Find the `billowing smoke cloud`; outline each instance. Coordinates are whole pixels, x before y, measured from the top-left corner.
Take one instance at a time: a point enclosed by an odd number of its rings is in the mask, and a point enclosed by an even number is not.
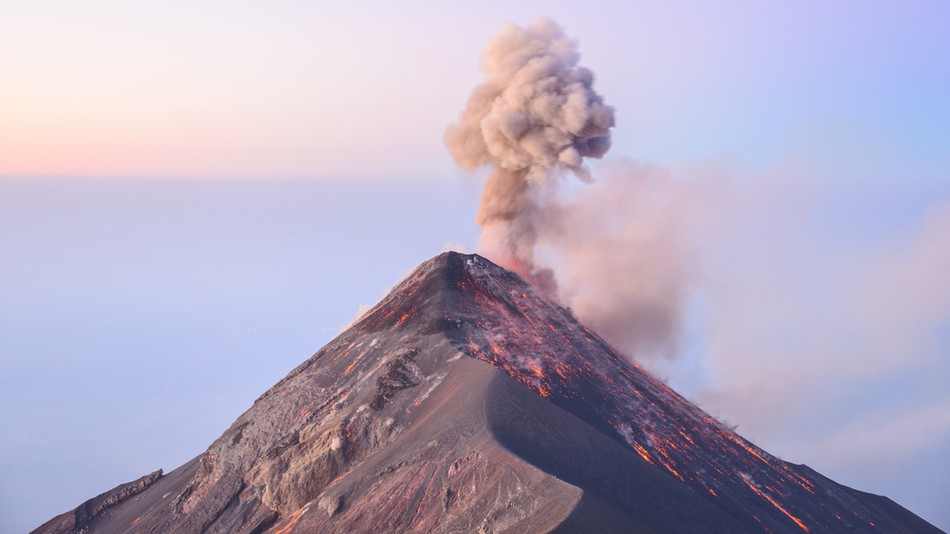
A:
[[[541,284],[613,346],[669,380],[676,390],[699,401],[706,410],[739,425],[743,434],[773,452],[817,466],[836,477],[883,491],[881,472],[946,472],[950,425],[946,387],[950,363],[950,191],[943,185],[927,203],[908,193],[918,185],[908,180],[892,190],[876,190],[865,182],[838,191],[834,177],[815,181],[813,169],[779,167],[737,176],[723,168],[666,169],[625,162],[599,167],[596,186],[555,192],[560,176],[571,173],[588,182],[583,157],[600,157],[607,151],[614,113],[591,88],[591,72],[577,66],[576,47],[553,22],[542,19],[525,28],[509,26],[486,48],[483,65],[488,80],[476,89],[458,122],[446,131],[446,144],[464,168],[492,167],[476,222],[482,226],[481,252]],[[557,288],[540,274],[557,273]]]
[[[526,28],[507,27],[485,51],[486,83],[476,89],[458,123],[448,129],[445,140],[459,164],[467,168],[493,167],[477,218],[482,230],[482,253],[539,281],[539,274],[557,272],[558,285],[544,285],[610,344],[665,378],[681,393],[698,400],[705,410],[739,426],[742,433],[770,450],[866,488],[890,491],[889,471],[920,480],[949,466],[945,452],[950,442],[950,398],[946,391],[950,358],[950,190],[943,186],[926,202],[909,192],[919,185],[909,181],[891,189],[876,190],[865,182],[839,191],[833,178],[815,181],[813,169],[777,167],[740,175],[712,166],[666,169],[625,162],[600,166],[595,186],[555,192],[560,176],[570,172],[587,181],[582,157],[604,155],[614,114],[591,89],[589,72],[578,67],[575,47],[551,21],[541,20]]]
[[[457,163],[470,170],[489,165],[493,170],[486,183],[476,221],[482,228],[481,251],[497,262],[515,270],[574,310],[578,317],[622,351],[643,360],[657,354],[676,355],[689,276],[680,215],[685,212],[686,188],[675,188],[663,171],[626,162],[612,166],[600,183],[568,201],[554,194],[562,176],[572,173],[586,183],[592,180],[582,158],[603,156],[610,146],[610,129],[614,124],[614,112],[592,88],[593,74],[579,65],[576,46],[552,20],[542,18],[525,27],[508,25],[486,46],[481,63],[488,80],[474,90],[458,122],[447,129],[445,141]]]
[[[557,24],[546,18],[539,18],[523,28],[509,24],[487,45],[482,58],[482,69],[488,79],[475,89],[458,121],[446,130],[445,142],[456,161],[470,171],[484,165],[494,169],[484,188],[476,222],[483,228],[482,248],[494,260],[535,278],[535,282],[544,285],[543,274],[535,267],[534,250],[543,213],[540,205],[545,186],[553,185],[552,179],[569,172],[586,181],[590,176],[582,161],[586,157],[601,158],[610,147],[609,129],[615,124],[613,111],[592,88],[593,73],[578,65],[576,42],[568,38]]]

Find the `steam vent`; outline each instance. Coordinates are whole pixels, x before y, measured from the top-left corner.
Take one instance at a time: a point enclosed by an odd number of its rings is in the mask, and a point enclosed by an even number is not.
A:
[[[784,462],[746,441],[620,355],[560,306],[542,297],[519,277],[481,257],[448,252],[423,263],[363,318],[265,392],[205,453],[169,473],[156,472],[102,494],[38,527],[37,533],[168,533],[549,532],[774,532],[941,532],[889,499],[841,486],[807,467]]]

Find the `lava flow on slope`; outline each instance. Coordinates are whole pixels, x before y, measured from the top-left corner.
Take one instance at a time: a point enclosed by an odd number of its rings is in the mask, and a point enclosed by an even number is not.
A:
[[[786,463],[743,439],[622,356],[575,319],[570,311],[547,299],[514,274],[477,255],[448,252],[423,263],[362,318],[267,391],[200,456],[167,474],[157,472],[98,496],[36,529],[42,533],[115,532],[233,532],[246,534],[316,532],[940,532],[891,500],[844,487],[803,466]]]
[[[763,531],[868,531],[895,532],[903,529],[866,502],[868,494],[858,494],[822,476],[805,466],[787,463],[758,448],[622,356],[575,319],[570,311],[547,299],[518,276],[477,255],[465,256],[450,254],[454,298],[443,304],[446,324],[456,326],[445,331],[455,346],[464,353],[492,364],[551,402],[593,424],[628,446],[635,455],[666,472],[730,513],[749,518]],[[397,293],[409,301],[402,308],[397,323],[419,312],[411,303],[420,283],[410,276]]]

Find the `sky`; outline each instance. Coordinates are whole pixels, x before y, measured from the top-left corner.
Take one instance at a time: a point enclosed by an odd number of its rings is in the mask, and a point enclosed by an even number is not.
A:
[[[417,264],[448,247],[473,250],[479,241],[474,219],[483,174],[458,170],[443,145],[444,128],[458,117],[472,88],[481,81],[479,52],[504,24],[549,15],[580,43],[581,63],[595,72],[595,88],[617,113],[611,152],[591,169],[598,184],[571,184],[565,193],[582,199],[616,189],[620,215],[644,240],[612,242],[614,249],[647,253],[675,227],[690,271],[676,356],[642,361],[681,392],[767,450],[859,489],[886,495],[944,529],[950,529],[950,395],[950,168],[950,7],[944,2],[802,2],[779,5],[737,1],[710,3],[573,2],[391,3],[373,2],[0,2],[0,403],[8,429],[0,447],[0,531],[23,532],[113,486],[162,467],[169,471],[201,452],[262,392],[324,344]],[[650,179],[624,189],[630,165],[648,168]]]

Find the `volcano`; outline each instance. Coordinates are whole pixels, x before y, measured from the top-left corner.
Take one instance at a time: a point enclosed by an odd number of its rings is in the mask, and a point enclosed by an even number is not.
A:
[[[547,299],[518,276],[479,256],[448,252],[423,263],[362,318],[267,391],[200,456],[167,474],[157,471],[94,498],[38,527],[37,533],[106,532],[261,533],[326,532],[941,532],[892,500],[841,486],[804,465],[783,462],[739,436],[622,356],[575,319],[570,311]]]

